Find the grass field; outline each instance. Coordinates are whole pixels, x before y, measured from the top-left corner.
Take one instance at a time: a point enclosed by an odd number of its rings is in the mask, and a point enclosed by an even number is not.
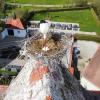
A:
[[[48,5],[53,4],[63,4],[74,3],[78,0],[7,0],[10,2],[22,3],[26,3],[39,4],[50,4]],[[91,2],[94,1],[96,0],[94,0],[87,0]]]
[[[100,33],[100,25],[98,25],[95,18],[94,18],[90,9],[85,9],[87,10],[80,10],[74,11],[70,11],[56,12],[51,12],[39,14],[35,14],[32,19],[34,20],[49,19],[53,21],[64,22],[70,22],[79,23],[80,25],[80,27],[82,31],[95,32]]]

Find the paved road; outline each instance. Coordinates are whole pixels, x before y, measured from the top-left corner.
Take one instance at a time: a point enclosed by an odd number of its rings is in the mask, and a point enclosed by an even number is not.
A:
[[[27,4],[15,3],[7,3],[5,4],[12,5],[22,6],[26,6],[39,7],[62,7],[75,6],[76,4],[75,3],[71,4],[58,5],[39,5],[31,4]]]
[[[38,5],[27,3],[28,4],[24,3],[10,3],[6,2],[6,4],[11,5],[23,6],[27,6],[38,7],[63,7],[76,6],[78,4],[75,3],[71,4],[67,4],[55,5]],[[93,2],[89,2],[86,4],[91,5],[93,4]]]

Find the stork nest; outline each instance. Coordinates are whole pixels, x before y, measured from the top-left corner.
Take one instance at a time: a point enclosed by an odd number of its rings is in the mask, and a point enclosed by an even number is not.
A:
[[[63,42],[67,41],[59,35],[53,35],[49,38],[47,38],[44,42],[44,39],[40,38],[36,39],[32,39],[30,42],[29,44],[28,42],[27,49],[28,53],[33,54],[31,55],[42,54],[44,56],[48,56],[49,57],[54,56],[60,53],[63,53],[63,51],[66,45],[66,49],[68,45],[65,43]],[[49,48],[49,50],[45,51],[43,49],[44,46]]]

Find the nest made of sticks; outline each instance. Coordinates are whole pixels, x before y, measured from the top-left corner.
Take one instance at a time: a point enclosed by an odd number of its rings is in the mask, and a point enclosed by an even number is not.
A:
[[[65,42],[66,40],[67,39],[58,34],[53,34],[52,36],[46,39],[46,41],[42,40],[44,39],[42,38],[41,37],[36,39],[36,38],[29,41],[31,42],[27,44],[27,49],[28,53],[33,54],[31,55],[41,54],[45,56],[52,57],[50,56],[54,56],[60,53],[63,53],[63,49],[65,48],[65,44],[67,49],[67,44]],[[42,50],[44,46],[49,48],[49,50],[48,51],[44,51]]]

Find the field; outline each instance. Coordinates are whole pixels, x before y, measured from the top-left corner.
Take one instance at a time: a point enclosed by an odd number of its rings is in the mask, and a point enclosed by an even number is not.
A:
[[[22,3],[26,3],[39,4],[50,4],[48,5],[55,4],[63,4],[74,3],[78,0],[7,0],[10,2]],[[87,0],[91,2],[95,0]]]
[[[58,12],[51,12],[39,14],[35,14],[32,19],[34,20],[49,19],[53,21],[64,22],[68,22],[79,23],[80,25],[80,27],[82,31],[95,32],[100,33],[100,25],[98,25],[96,20],[93,16],[91,10],[92,9],[88,9],[84,10],[79,10],[75,11],[77,10],[72,11],[68,11]]]

